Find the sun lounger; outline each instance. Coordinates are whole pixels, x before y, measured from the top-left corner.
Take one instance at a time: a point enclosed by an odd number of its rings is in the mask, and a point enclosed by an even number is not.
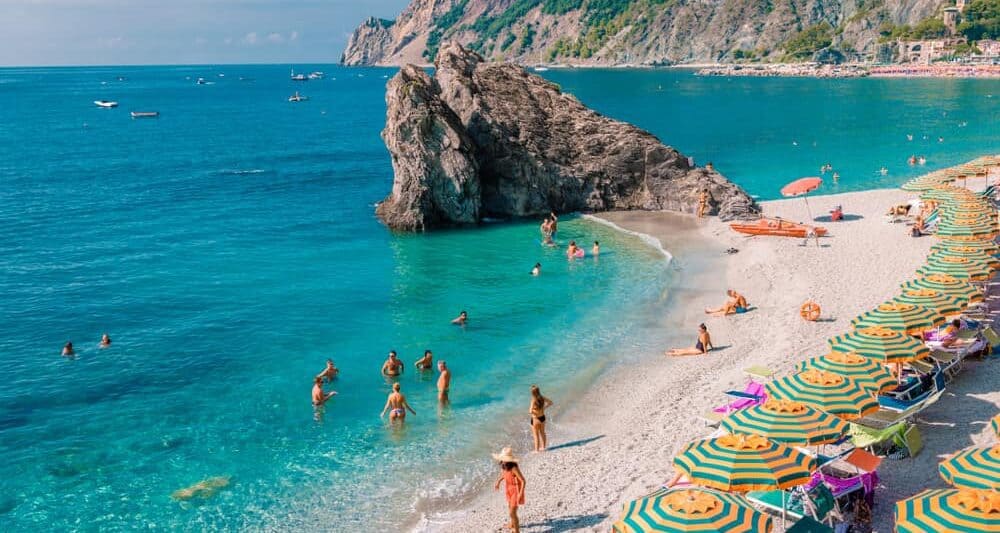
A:
[[[943,390],[932,393],[920,402],[910,406],[901,411],[885,408],[883,408],[851,424],[852,428],[856,425],[879,431],[899,423],[909,421],[923,410],[937,401],[943,394]],[[862,447],[867,447],[860,445],[855,438],[855,446]]]
[[[926,375],[912,385],[902,390],[889,391],[877,397],[880,407],[899,412],[903,412],[915,407],[925,408],[924,402],[933,394],[942,392],[945,388],[945,374],[941,370],[931,375]]]
[[[727,391],[727,394],[736,399],[725,405],[715,408],[713,412],[727,414],[733,411],[741,409],[762,403],[766,400],[767,395],[763,384],[751,380],[747,385],[743,391]]]
[[[797,488],[787,491],[778,490],[764,491],[751,491],[746,494],[746,499],[757,506],[765,510],[781,516],[783,520],[787,517],[799,520],[805,517],[809,517],[817,521],[826,521],[832,523],[832,515],[835,511],[839,514],[838,503],[826,483],[819,483],[809,489]]]
[[[788,528],[785,529],[786,533],[835,533],[835,529],[828,526],[807,516],[801,518]]]

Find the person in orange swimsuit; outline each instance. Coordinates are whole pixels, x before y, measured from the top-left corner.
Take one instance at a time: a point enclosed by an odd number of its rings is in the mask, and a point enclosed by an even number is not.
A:
[[[525,480],[518,466],[518,460],[513,454],[511,447],[506,447],[498,454],[493,454],[493,458],[500,464],[500,474],[495,484],[494,490],[499,490],[502,481],[505,485],[505,494],[509,510],[510,523],[508,527],[515,533],[520,533],[517,511],[518,507],[525,504]]]

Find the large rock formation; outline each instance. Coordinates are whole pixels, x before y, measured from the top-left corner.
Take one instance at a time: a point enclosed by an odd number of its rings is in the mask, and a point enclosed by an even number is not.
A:
[[[485,217],[525,217],[557,212],[631,209],[695,211],[702,190],[709,190],[711,211],[727,220],[753,203],[747,194],[715,171],[691,166],[687,158],[639,128],[602,116],[561,91],[558,86],[515,65],[485,62],[482,57],[453,42],[441,45],[434,78],[418,67],[407,65],[387,84],[387,121],[382,136],[391,154],[395,177],[391,195],[378,206],[377,213],[393,229],[420,230],[452,225],[475,224]]]
[[[649,65],[737,61],[749,56],[767,62],[809,60],[810,50],[789,53],[788,46],[802,31],[818,25],[826,28],[833,47],[852,59],[869,57],[876,54],[882,23],[914,25],[927,17],[938,16],[943,6],[955,4],[946,0],[686,0],[659,1],[638,0],[412,0],[392,24],[368,20],[355,31],[342,57],[343,64],[392,65],[432,62],[440,42],[454,39],[492,60],[504,60],[522,64],[557,63],[592,65],[644,64]]]

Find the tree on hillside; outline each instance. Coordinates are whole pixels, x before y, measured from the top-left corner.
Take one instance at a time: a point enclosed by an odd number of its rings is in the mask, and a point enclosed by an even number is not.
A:
[[[958,31],[964,35],[970,40],[991,39],[1000,38],[1000,0],[974,0],[967,4],[962,14],[963,21],[958,27]]]

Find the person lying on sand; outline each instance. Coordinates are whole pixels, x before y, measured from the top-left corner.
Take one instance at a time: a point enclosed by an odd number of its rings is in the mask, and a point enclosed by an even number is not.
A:
[[[723,306],[718,308],[706,308],[704,313],[714,316],[723,316],[733,314],[741,314],[747,312],[748,308],[748,303],[744,296],[731,289],[726,291],[729,298]]]
[[[230,481],[230,477],[226,476],[220,476],[207,479],[185,488],[176,491],[170,496],[174,499],[184,501],[197,497],[204,499],[212,497],[221,489],[229,485]]]
[[[705,324],[700,324],[698,328],[699,332],[698,339],[694,347],[684,348],[674,348],[664,353],[669,356],[686,356],[707,354],[710,350],[714,349],[709,333]]]
[[[900,204],[890,208],[887,213],[887,215],[892,216],[907,216],[912,206],[909,204]]]

